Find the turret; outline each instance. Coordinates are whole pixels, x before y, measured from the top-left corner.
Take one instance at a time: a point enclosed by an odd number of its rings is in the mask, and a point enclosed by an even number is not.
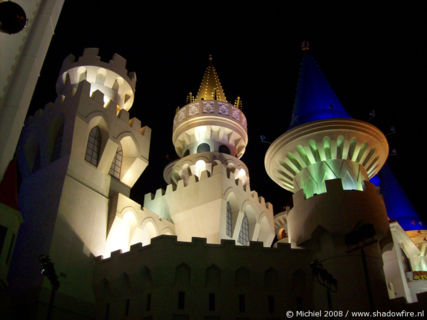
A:
[[[128,111],[131,107],[134,99],[136,77],[134,73],[128,73],[125,59],[115,53],[109,62],[102,61],[98,54],[98,49],[85,49],[81,58],[67,57],[62,66],[57,83],[57,99],[28,119],[22,133],[17,154],[22,179],[18,201],[21,205],[24,220],[16,244],[16,253],[9,272],[10,284],[15,287],[39,288],[41,284],[38,256],[42,254],[50,256],[58,273],[66,274],[66,281],[62,281],[57,294],[80,299],[90,304],[94,299],[91,290],[92,264],[91,256],[109,254],[107,240],[117,215],[120,220],[129,210],[117,213],[117,199],[128,199],[131,189],[148,164],[151,129],[143,126],[138,118],[130,119]],[[123,219],[128,224],[132,224],[132,219]],[[142,210],[138,209],[135,214],[141,216]],[[122,243],[127,241],[124,235]]]
[[[240,245],[249,245],[250,241],[262,241],[265,246],[270,246],[274,237],[273,214],[273,207],[255,192],[250,190],[249,173],[245,164],[239,159],[244,153],[248,140],[246,119],[241,109],[240,97],[234,105],[228,102],[210,56],[208,65],[205,71],[199,91],[194,98],[190,92],[186,105],[178,110],[174,119],[172,140],[176,151],[180,159],[170,164],[165,168],[163,176],[168,185],[165,191],[159,190],[154,197],[148,194],[143,205],[163,219],[168,219],[173,222],[178,241],[190,241],[194,237],[205,237],[208,243],[220,243],[221,239],[234,239]]]
[[[205,71],[200,88],[196,97],[189,94],[188,104],[178,109],[174,118],[172,139],[176,152],[181,159],[165,168],[164,177],[167,183],[176,183],[182,179],[186,179],[189,167],[192,174],[199,176],[201,171],[206,170],[211,171],[213,161],[218,160],[235,172],[236,179],[240,179],[244,184],[248,184],[248,171],[245,165],[238,159],[244,154],[248,139],[246,118],[240,107],[240,97],[234,105],[228,102],[222,87],[217,73],[212,61],[212,56],[209,56],[209,63]]]
[[[68,83],[70,83],[75,89],[82,81],[86,81],[90,83],[90,95],[98,89],[103,95],[104,105],[107,105],[110,101],[114,101],[117,105],[117,112],[121,109],[128,111],[132,106],[134,99],[136,80],[136,75],[134,72],[128,73],[126,66],[126,60],[118,54],[114,54],[111,60],[108,62],[101,61],[98,48],[87,48],[78,60],[73,55],[69,55],[64,61],[56,85],[56,90],[58,95],[63,94]]]
[[[279,230],[278,238],[283,242],[290,242],[292,246],[311,249],[313,253],[313,258],[322,261],[323,267],[336,279],[339,288],[332,303],[339,303],[342,308],[351,310],[355,308],[373,310],[374,305],[384,305],[388,299],[383,270],[380,248],[390,241],[390,234],[384,202],[376,187],[368,181],[383,167],[388,155],[388,143],[383,133],[372,124],[351,118],[341,104],[313,57],[308,54],[307,46],[303,46],[305,53],[301,65],[296,96],[290,128],[272,143],[265,156],[265,167],[270,178],[283,188],[294,193],[293,198],[293,208],[275,218],[276,226]],[[364,294],[357,307],[351,300],[356,292]],[[323,302],[319,299],[315,298],[314,304],[320,306]],[[348,283],[346,288],[340,287],[340,283]],[[343,275],[344,269],[352,279]],[[356,256],[350,253],[361,250]],[[362,278],[367,280],[361,284]],[[317,288],[315,283],[315,297]]]
[[[344,109],[312,56],[308,55],[302,60],[297,92],[290,129],[274,141],[266,153],[265,162],[267,173],[280,186],[294,193],[303,190],[306,197],[326,192],[325,180],[341,179],[344,190],[362,190],[364,182],[373,177],[381,168],[387,159],[389,147],[384,134],[372,124],[351,118]]]

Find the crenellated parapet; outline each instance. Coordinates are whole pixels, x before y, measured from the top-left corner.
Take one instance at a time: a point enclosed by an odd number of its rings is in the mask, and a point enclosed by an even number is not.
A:
[[[55,102],[48,103],[43,109],[38,109],[34,114],[26,119],[25,126],[35,125],[35,122],[42,121],[45,113],[53,113],[57,114],[66,112],[66,108],[68,108],[71,101],[74,103],[81,103],[82,105],[78,110],[81,116],[89,120],[95,114],[109,115],[105,117],[115,119],[124,124],[120,126],[140,135],[144,135],[147,128],[146,126],[142,127],[140,119],[134,118],[130,118],[129,111],[122,109],[117,112],[116,105],[112,100],[105,104],[104,94],[99,90],[91,92],[91,84],[86,81],[81,81],[76,87],[69,82],[65,83],[63,92],[56,98]]]
[[[363,185],[363,190],[344,190],[341,179],[334,179],[325,181],[327,192],[307,198],[302,189],[293,195],[293,207],[286,216],[286,220],[288,227],[289,240],[294,244],[298,245],[310,239],[315,230],[320,227],[331,233],[339,234],[343,236],[354,230],[355,227],[361,224],[373,224],[378,239],[385,238],[389,231],[386,209],[381,195],[372,183],[365,181]]]
[[[236,244],[234,240],[224,239],[223,238],[219,244],[212,244],[208,243],[206,238],[193,237],[189,242],[185,241],[185,242],[178,240],[176,235],[160,235],[151,239],[151,243],[147,245],[140,243],[136,243],[130,246],[129,250],[125,252],[121,250],[112,251],[110,257],[99,256],[95,258],[97,264],[107,264],[111,262],[123,259],[124,256],[131,256],[140,254],[145,251],[149,251],[158,246],[162,246],[162,244],[166,247],[173,246],[191,248],[189,247],[204,248],[224,248],[244,252],[256,251],[258,250],[268,252],[286,251],[289,254],[294,254],[299,255],[308,253],[308,250],[291,248],[290,244],[282,243],[274,248],[265,248],[261,242],[257,241],[250,241],[249,245],[245,247]]]
[[[138,135],[144,136],[147,127],[141,127],[141,121],[136,118],[130,118],[129,111],[122,109],[117,112],[116,105],[114,101],[105,102],[104,95],[99,89],[91,93],[91,84],[86,81],[79,82],[79,84],[75,90],[72,85],[67,87],[69,89],[64,92],[70,92],[71,96],[65,94],[65,99],[74,99],[74,102],[79,104],[78,114],[87,121],[90,121],[95,115],[102,115],[106,121],[111,122],[112,127],[117,127],[111,136],[120,137],[120,131],[125,131],[132,132],[137,140]]]
[[[130,299],[130,304],[136,311],[141,301],[146,301],[147,294],[150,298],[150,310],[143,309],[144,315],[149,314],[158,315],[165,311],[163,300],[175,302],[179,292],[185,292],[185,298],[193,307],[192,301],[198,301],[215,291],[215,303],[229,315],[236,309],[235,304],[228,305],[229,301],[236,301],[237,294],[244,295],[250,301],[259,301],[267,293],[275,296],[275,301],[281,305],[292,300],[298,290],[293,283],[306,279],[307,298],[311,293],[311,275],[309,267],[312,256],[310,251],[292,249],[289,244],[283,244],[275,248],[265,248],[261,242],[250,242],[248,246],[243,247],[230,240],[223,240],[217,244],[210,244],[206,238],[193,238],[188,242],[177,241],[176,236],[160,236],[153,239],[149,246],[133,245],[127,253],[113,252],[110,258],[106,259],[99,257],[95,260],[95,267],[93,289],[97,303],[98,314],[103,316],[106,303],[111,306],[111,316],[118,319],[122,313],[123,300]],[[257,315],[262,316],[267,308],[263,308]],[[170,309],[173,311],[175,303],[171,303]],[[206,307],[206,314],[212,314]],[[311,297],[305,300],[311,301]]]
[[[72,116],[72,109],[67,108],[64,102],[64,97],[62,96],[57,98],[55,102],[47,103],[43,109],[39,109],[31,116],[27,117],[17,147],[17,151],[20,173],[24,177],[34,172],[59,158],[69,153],[70,143],[72,132],[72,121],[68,121]],[[59,151],[58,149],[54,157],[54,152],[55,140],[59,134],[62,138],[62,145]]]
[[[129,119],[129,115],[128,111],[121,109],[117,114],[115,102],[111,101],[105,105],[102,92],[96,91],[90,94],[90,84],[86,81],[82,81],[77,88],[74,95],[65,97],[66,102],[68,98],[71,104],[78,106],[76,113],[79,120],[75,125],[76,127],[74,139],[75,142],[80,142],[80,145],[74,144],[77,155],[80,159],[85,151],[81,146],[86,146],[90,130],[96,126],[99,128],[102,136],[102,154],[98,166],[101,171],[108,174],[112,162],[120,145],[123,153],[123,160],[121,169],[120,180],[126,185],[132,187],[144,170],[148,164],[149,149],[150,145],[151,131],[150,127],[142,127],[139,119],[135,118]]]
[[[224,294],[228,300],[236,296],[233,288],[239,287],[246,295],[263,290],[267,290],[273,294],[284,294],[283,300],[290,300],[293,294],[293,289],[283,291],[283,288],[292,288],[291,283],[296,281],[301,273],[309,272],[309,266],[312,256],[309,251],[292,249],[289,244],[282,244],[275,248],[265,248],[261,242],[252,242],[247,246],[243,247],[237,244],[232,240],[223,240],[218,244],[209,244],[206,238],[193,238],[188,242],[177,241],[177,236],[160,236],[152,239],[151,244],[146,246],[139,244],[132,245],[128,252],[114,251],[109,258],[97,257],[95,261],[95,268],[93,284],[94,293],[101,312],[107,303],[115,304],[118,299],[122,302],[125,297],[133,297],[144,293],[143,298],[149,292],[152,302],[152,314],[160,314],[156,307],[162,299],[175,300],[177,291],[186,291],[186,300],[206,295],[214,289],[219,298]]]
[[[56,85],[57,94],[63,94],[66,89],[65,86],[69,83],[74,86],[78,86],[82,81],[86,81],[90,83],[90,94],[97,90],[101,91],[104,95],[104,104],[110,101],[114,101],[117,107],[117,110],[122,109],[129,110],[133,104],[136,84],[136,74],[133,72],[129,73],[126,68],[126,59],[115,53],[111,60],[107,62],[102,61],[99,52],[99,48],[88,48],[84,50],[83,54],[80,58],[76,59],[73,55],[69,55],[64,61]]]
[[[156,190],[155,194],[147,193],[144,197],[144,207],[151,208],[154,202],[162,201],[171,194],[175,193],[179,193],[190,188],[196,188],[205,182],[209,184],[210,180],[218,178],[224,179],[226,184],[224,184],[222,190],[225,190],[230,187],[234,189],[236,188],[242,193],[246,194],[248,198],[254,199],[265,210],[272,211],[272,205],[270,202],[266,202],[262,196],[258,196],[257,192],[250,189],[249,184],[243,184],[240,180],[236,178],[236,168],[228,167],[224,167],[219,160],[215,160],[210,168],[201,172],[199,176],[195,174],[189,169],[187,179],[180,180],[175,184],[168,184],[165,190],[160,188]]]
[[[188,170],[188,178],[179,180],[176,184],[169,184],[165,190],[159,189],[153,194],[146,194],[144,200],[144,207],[157,214],[160,218],[169,220],[174,223],[177,236],[181,241],[190,241],[191,237],[206,237],[209,243],[219,243],[220,239],[233,239],[238,240],[245,219],[247,220],[249,241],[263,241],[265,246],[270,246],[274,236],[273,206],[255,191],[251,190],[249,184],[244,184],[240,179],[236,179],[236,168],[227,167],[218,160],[214,160],[211,166],[197,175]]]
[[[129,117],[129,112],[121,108],[118,114],[115,102],[111,101],[106,105],[104,101],[104,94],[98,90],[91,92],[91,84],[85,80],[75,86],[68,82],[64,86],[63,94],[59,95],[54,103],[47,104],[44,109],[40,109],[31,117],[27,119],[20,141],[20,149],[25,150],[27,162],[22,168],[27,167],[24,171],[28,173],[32,172],[37,152],[40,153],[41,167],[50,162],[56,137],[61,127],[62,135],[61,155],[69,154],[74,150],[73,154],[79,159],[83,160],[89,132],[94,126],[99,126],[103,135],[102,139],[103,153],[105,160],[102,169],[107,174],[119,143],[129,159],[123,165],[121,181],[130,186],[134,184],[139,176],[138,172],[142,173],[148,163],[151,129],[146,126],[141,126],[140,119]]]
[[[210,174],[214,166],[220,163],[227,168],[228,174],[232,174],[236,180],[240,180],[239,183],[245,185],[249,185],[249,172],[247,166],[240,160],[233,156],[218,152],[201,152],[203,153],[192,154],[169,164],[164,170],[163,176],[167,184],[171,184],[169,183],[177,184],[179,180],[184,180],[184,183],[192,175],[199,177],[203,171],[207,170]]]

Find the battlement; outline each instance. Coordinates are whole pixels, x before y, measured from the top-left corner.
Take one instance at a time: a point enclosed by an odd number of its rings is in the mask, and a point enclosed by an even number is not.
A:
[[[95,258],[96,263],[107,263],[119,259],[123,256],[131,256],[146,251],[150,250],[159,246],[197,248],[227,248],[232,250],[243,251],[255,250],[264,251],[284,251],[290,254],[296,254],[298,255],[308,253],[309,250],[292,248],[290,243],[278,243],[277,247],[264,247],[263,242],[257,241],[250,241],[249,246],[236,245],[235,240],[225,239],[221,239],[221,244],[215,244],[207,243],[206,238],[193,237],[191,242],[178,241],[176,235],[161,235],[151,239],[151,243],[145,246],[141,243],[137,243],[130,246],[130,250],[126,252],[122,252],[122,250],[112,251],[110,257],[106,258],[99,256]]]
[[[231,179],[230,175],[234,175],[234,179],[240,179],[244,185],[249,184],[249,174],[248,169],[245,164],[234,156],[218,152],[202,152],[200,153],[192,154],[171,163],[166,167],[163,174],[166,183],[176,183],[181,179],[187,180],[188,175],[195,174],[200,175],[196,164],[201,160],[203,161],[209,177],[210,176],[212,167],[221,164],[227,168],[227,177]]]
[[[115,72],[119,75],[126,79],[127,78],[132,83],[132,87],[135,88],[136,82],[136,72],[128,72],[126,66],[127,60],[118,54],[114,53],[112,58],[108,62],[101,60],[101,56],[99,54],[99,48],[85,48],[83,52],[82,56],[77,58],[71,54],[67,56],[64,60],[60,70],[60,75],[69,70],[76,67],[83,66],[97,66],[109,69]]]
[[[371,182],[364,180],[362,186],[362,190],[348,189],[344,189],[342,182],[342,179],[337,179],[325,180],[324,182],[327,190],[323,193],[315,194],[310,197],[306,197],[306,196],[303,190],[299,190],[299,191],[293,194],[293,199],[294,205],[299,202],[312,199],[313,198],[327,196],[328,193],[333,193],[333,194],[345,192],[343,193],[353,193],[355,192],[360,193],[364,192],[376,194],[380,197],[383,197],[379,193],[376,187]]]
[[[38,109],[33,116],[29,116],[26,120],[25,125],[28,126],[32,124],[36,119],[42,119],[45,114],[51,112],[65,112],[64,108],[68,108],[68,103],[79,101],[81,106],[78,111],[86,118],[96,113],[108,114],[122,123],[133,132],[143,136],[151,130],[147,131],[148,126],[142,126],[140,120],[134,117],[130,119],[129,112],[126,110],[117,108],[117,104],[111,100],[105,104],[104,95],[101,91],[97,90],[91,93],[90,90],[90,83],[84,80],[76,87],[67,82],[64,92],[64,95],[59,95],[56,99],[54,103],[51,102],[45,105],[44,109]]]
[[[312,234],[319,226],[331,233],[346,234],[350,232],[361,222],[373,225],[379,239],[385,236],[389,230],[385,205],[381,195],[373,184],[368,181],[364,182],[363,190],[344,190],[340,179],[326,180],[327,192],[313,196],[307,199],[302,190],[293,195],[293,207],[287,216],[288,233],[290,237],[290,241],[298,245],[311,238]]]
[[[128,73],[126,66],[126,60],[118,54],[114,54],[112,58],[109,62],[105,62],[98,56],[99,50],[95,48],[84,49],[83,55],[78,60],[72,55],[68,56],[64,61],[56,85],[57,93],[66,95],[67,84],[71,84],[75,87],[84,81],[90,82],[90,94],[98,90],[104,94],[103,98],[105,104],[111,100],[116,102],[120,109],[129,110],[133,104],[136,82],[136,76],[134,72]]]
[[[273,210],[271,202],[266,202],[262,196],[258,196],[257,192],[251,190],[249,184],[242,184],[239,179],[235,179],[235,177],[232,173],[236,170],[233,168],[227,168],[222,165],[217,159],[212,162],[212,171],[206,170],[202,171],[199,177],[194,174],[190,171],[187,173],[189,174],[188,179],[184,180],[184,179],[179,180],[177,184],[168,184],[165,190],[160,188],[156,190],[155,194],[149,193],[145,194],[144,199],[144,205],[146,205],[152,201],[157,201],[163,197],[167,196],[174,192],[178,192],[183,189],[190,186],[198,184],[200,182],[216,177],[217,175],[221,175],[227,178],[231,183],[233,185],[239,188],[250,197],[257,200],[260,206],[265,207],[269,211]]]

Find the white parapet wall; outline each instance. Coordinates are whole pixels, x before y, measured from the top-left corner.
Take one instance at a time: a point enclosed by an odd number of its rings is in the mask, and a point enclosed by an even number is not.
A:
[[[211,171],[206,170],[200,173],[200,177],[189,173],[188,179],[178,181],[177,185],[169,184],[165,190],[158,189],[155,195],[147,194],[144,200],[144,207],[149,209],[163,219],[171,220],[174,224],[177,237],[181,241],[191,241],[191,237],[205,237],[209,243],[220,243],[220,239],[233,239],[238,240],[243,218],[247,217],[249,224],[249,241],[262,241],[265,246],[270,246],[274,237],[273,207],[270,202],[266,203],[264,197],[259,197],[256,191],[251,191],[248,185],[242,185],[241,181],[235,177],[234,170],[230,170],[218,161],[214,161]],[[230,203],[232,214],[231,220],[232,236],[227,235],[226,228],[227,201]]]

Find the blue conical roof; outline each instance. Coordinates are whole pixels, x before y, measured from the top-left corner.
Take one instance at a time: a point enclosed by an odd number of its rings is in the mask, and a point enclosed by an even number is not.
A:
[[[426,226],[419,217],[403,190],[398,181],[388,166],[385,164],[379,173],[380,185],[380,190],[386,206],[388,217],[393,220],[397,220],[397,221],[405,231],[416,230],[427,230]]]
[[[303,59],[301,63],[296,96],[293,111],[290,127],[294,127],[298,125],[317,120],[333,118],[351,118],[347,113],[336,96],[323,73],[313,57],[307,54]]]

